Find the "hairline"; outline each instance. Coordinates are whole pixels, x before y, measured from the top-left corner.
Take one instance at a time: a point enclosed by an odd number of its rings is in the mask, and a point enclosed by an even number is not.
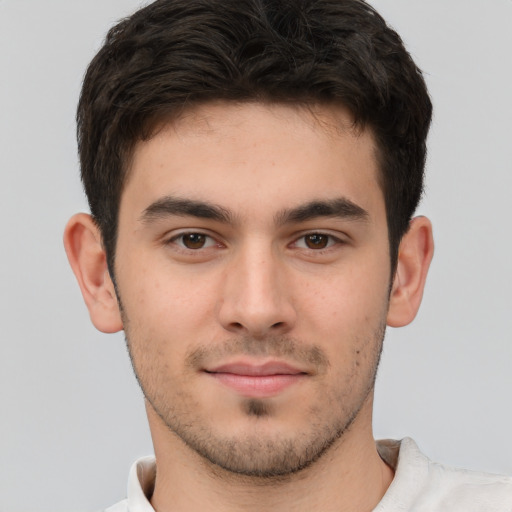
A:
[[[310,114],[318,126],[325,129],[325,123],[321,123],[319,119],[315,114],[315,109],[331,106],[343,109],[348,112],[352,119],[351,125],[342,127],[351,129],[354,134],[360,135],[364,132],[369,133],[372,143],[372,151],[377,170],[375,179],[383,196],[385,207],[391,273],[393,274],[396,266],[398,247],[394,248],[392,243],[389,222],[387,193],[386,193],[384,168],[385,160],[382,149],[371,123],[358,120],[348,106],[340,100],[333,99],[323,100],[315,97],[300,99],[289,98],[251,97],[245,99],[232,99],[219,97],[194,100],[187,104],[162,109],[146,119],[140,132],[131,140],[126,142],[121,163],[120,184],[118,192],[114,237],[111,247],[112,254],[107,256],[110,277],[115,280],[115,265],[119,224],[119,215],[123,193],[132,173],[134,157],[138,145],[149,141],[168,128],[177,127],[184,118],[190,114],[212,105],[224,105],[228,106],[237,105],[241,107],[248,104],[255,104],[263,106],[287,106],[298,111],[302,110]],[[337,124],[337,130],[341,125]],[[105,250],[107,245],[103,244]]]

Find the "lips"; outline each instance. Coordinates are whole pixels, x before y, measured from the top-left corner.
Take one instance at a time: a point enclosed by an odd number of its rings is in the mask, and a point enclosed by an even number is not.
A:
[[[261,398],[275,396],[291,386],[297,384],[305,378],[307,373],[298,368],[283,362],[277,361],[270,361],[262,364],[253,364],[245,362],[234,362],[220,365],[210,369],[206,369],[205,372],[224,386],[246,397]]]

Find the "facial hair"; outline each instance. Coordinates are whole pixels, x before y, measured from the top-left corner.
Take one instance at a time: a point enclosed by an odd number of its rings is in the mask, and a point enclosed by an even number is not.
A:
[[[357,339],[350,340],[353,350],[351,366],[342,374],[333,369],[322,348],[290,337],[269,336],[263,339],[244,337],[229,339],[218,345],[202,345],[191,350],[186,357],[182,376],[170,376],[155,365],[139,347],[149,347],[152,342],[133,344],[136,334],[129,327],[129,322],[124,322],[128,350],[137,379],[148,402],[169,430],[191,449],[206,461],[231,473],[264,479],[282,478],[296,473],[310,466],[327,452],[348,430],[373,391],[385,330],[385,322],[381,321],[378,328]],[[267,427],[280,415],[279,406],[271,399],[240,398],[239,411],[247,420],[247,427],[240,432],[219,431],[214,421],[202,410],[203,406],[191,390],[188,379],[209,362],[236,355],[243,356],[267,356],[282,358],[314,368],[318,383],[317,400],[308,406],[305,414],[308,419],[307,427],[284,431]],[[300,400],[293,407],[304,407]]]

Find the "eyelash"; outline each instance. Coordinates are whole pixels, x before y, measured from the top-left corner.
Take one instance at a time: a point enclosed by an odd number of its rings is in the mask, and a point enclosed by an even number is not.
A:
[[[193,253],[208,249],[215,246],[222,247],[222,243],[216,241],[214,237],[206,233],[198,231],[181,232],[174,236],[167,241],[166,245],[174,244],[176,246],[181,250],[189,253]],[[319,231],[310,231],[300,236],[293,241],[291,245],[300,250],[311,251],[318,253],[322,253],[337,245],[344,244],[343,240],[331,234]],[[193,236],[204,237],[207,245],[195,248],[187,247],[183,241],[186,236]],[[314,237],[327,237],[327,243],[325,247],[317,247],[315,248],[307,246],[308,242],[306,241],[309,236],[310,240]],[[297,246],[300,241],[304,242],[302,247]]]
[[[298,237],[293,244],[300,249],[309,250],[320,253],[329,249],[336,245],[342,244],[344,242],[339,238],[334,236],[328,233],[320,232],[309,232]],[[308,237],[311,242],[314,237],[319,238],[324,237],[327,239],[326,246],[322,247],[315,247],[315,248],[308,246]],[[298,247],[299,240],[304,242],[304,247]]]
[[[174,244],[181,250],[189,252],[197,252],[202,249],[207,249],[214,246],[220,246],[221,244],[215,240],[215,238],[205,233],[197,231],[190,231],[188,232],[183,232],[179,234],[174,236],[166,242],[166,245]],[[206,240],[211,242],[205,247],[201,247],[195,248],[186,247],[183,241],[185,237],[194,235],[205,238]]]

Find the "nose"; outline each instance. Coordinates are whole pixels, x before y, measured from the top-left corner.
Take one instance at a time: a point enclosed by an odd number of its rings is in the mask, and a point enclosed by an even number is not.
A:
[[[280,261],[278,256],[274,255],[271,249],[253,248],[245,250],[235,257],[226,268],[221,299],[218,305],[218,319],[224,329],[232,333],[260,338],[269,335],[281,335],[287,333],[294,327],[296,320],[296,312],[291,299],[290,288],[284,262]]]

